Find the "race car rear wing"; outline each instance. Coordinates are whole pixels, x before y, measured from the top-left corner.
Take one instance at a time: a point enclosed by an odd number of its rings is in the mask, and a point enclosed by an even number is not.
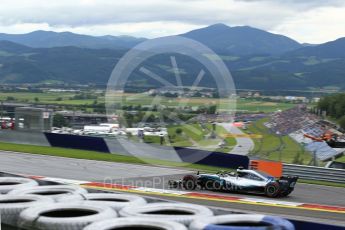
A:
[[[287,187],[294,187],[294,186],[296,183],[299,177],[297,176],[281,176],[278,181],[281,184],[285,184],[289,186]]]

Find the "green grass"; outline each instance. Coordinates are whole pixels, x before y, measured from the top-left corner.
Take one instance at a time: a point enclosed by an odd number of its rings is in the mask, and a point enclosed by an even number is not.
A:
[[[170,107],[177,107],[182,105],[180,104],[188,105],[194,107],[208,105],[218,104],[220,110],[231,107],[236,104],[236,109],[241,111],[254,112],[273,112],[277,110],[284,110],[293,107],[293,104],[281,102],[266,102],[254,99],[240,99],[236,101],[235,100],[211,98],[174,98],[160,97],[160,101],[154,104],[158,104]],[[4,92],[0,94],[0,100],[5,101],[7,97],[11,97],[15,98],[17,102],[23,102],[34,103],[36,98],[40,99],[38,103],[45,104],[70,105],[92,105],[95,99],[70,100],[70,98],[77,94],[73,93],[67,92],[60,93],[56,92],[30,93],[32,92]],[[147,106],[153,104],[154,97],[146,94],[125,94],[123,95],[117,95],[111,98],[114,100],[118,100],[123,105],[130,105],[137,106],[135,105]],[[99,96],[96,102],[101,103],[105,102],[105,98],[103,96]],[[62,100],[57,100],[58,98],[62,98]]]
[[[342,156],[336,159],[336,163],[337,162],[345,163],[345,155]]]
[[[222,136],[228,133],[228,131],[224,128],[221,126],[217,125],[215,131],[218,136]],[[227,137],[226,136],[225,141],[228,147],[229,146],[235,146],[236,144],[237,143],[235,138],[231,137]]]
[[[295,106],[294,104],[282,102],[268,102],[262,101],[255,99],[242,99],[242,98],[236,101],[236,109],[240,111],[255,112],[263,112],[267,113],[274,112],[278,110],[286,110],[291,108]]]
[[[186,125],[173,125],[168,127],[168,133],[171,138],[170,140],[172,145],[175,146],[185,147],[193,145],[193,141],[198,142],[202,140],[203,140],[204,135],[207,134],[207,131],[202,129],[202,127],[198,124],[190,124]],[[176,130],[181,128],[182,132],[183,133],[177,135]]]
[[[219,143],[219,139],[206,139],[199,141],[198,144],[203,147],[213,146],[218,144]]]
[[[17,144],[0,142],[0,150],[19,152],[42,155],[63,157],[79,159],[84,159],[101,161],[114,162],[126,163],[133,164],[151,164],[155,165],[173,167],[177,167],[194,170],[198,170],[208,172],[215,172],[221,170],[225,170],[225,168],[221,168],[203,165],[197,164],[188,164],[184,163],[174,162],[152,159],[147,158],[142,160],[132,156],[127,156],[116,154],[111,154],[93,151],[89,151],[83,150],[52,147],[41,146],[22,144]]]
[[[160,137],[158,136],[144,136],[144,142],[147,143],[158,143],[159,145],[160,141]]]
[[[20,102],[35,103],[35,98],[37,98],[40,100],[36,103],[47,104],[72,105],[91,105],[96,100],[94,99],[74,100],[70,100],[70,98],[77,94],[74,93],[64,92],[63,93],[53,92],[34,93],[28,92],[13,92],[9,93],[7,92],[5,93],[0,93],[0,100],[5,101],[8,97],[12,97],[16,99],[16,102]],[[104,102],[104,97],[98,97],[97,100],[100,103]],[[56,99],[61,98],[61,101]]]
[[[15,92],[11,93],[0,93],[0,100],[4,100],[8,97],[13,97],[16,99],[20,101],[24,101],[27,100],[30,102],[34,102],[34,98],[38,97],[40,101],[43,102],[51,102],[56,100],[57,98],[62,97],[63,100],[68,100],[70,96],[71,97],[75,95],[74,93],[38,93]]]
[[[193,107],[197,106],[214,105],[218,105],[219,109],[232,107],[232,106],[236,104],[236,109],[241,111],[254,112],[273,112],[279,110],[285,110],[293,107],[294,104],[282,102],[268,102],[262,101],[255,99],[243,99],[233,100],[221,98],[220,99],[214,98],[200,98],[196,97],[190,98],[169,98],[161,96],[158,104],[170,107],[177,107],[184,103],[184,106],[188,105]],[[153,103],[154,97],[146,94],[126,94],[122,95],[115,95],[111,98],[126,105],[143,105],[141,106],[150,105]]]
[[[214,139],[205,139],[205,136],[211,134],[212,124],[206,124],[203,129],[200,124],[190,124],[186,125],[175,125],[168,127],[168,132],[171,137],[171,144],[174,146],[186,147],[191,146],[194,144],[198,145],[200,148],[205,149],[210,146],[214,146],[219,144],[223,140],[223,135],[227,133],[227,132],[224,128],[220,126],[216,126],[216,130],[215,131],[218,138]],[[236,143],[236,138],[228,137],[225,138],[226,146],[223,148],[218,148],[217,151],[225,152],[229,152]],[[177,135],[176,131],[177,129],[181,129],[182,133]],[[159,143],[158,141],[154,143]]]
[[[70,149],[54,147],[40,146],[21,144],[17,144],[0,142],[0,149],[3,150],[21,152],[45,155],[57,156],[73,158],[82,159],[98,160],[105,161],[111,161],[131,163],[145,163],[139,159],[132,157],[120,155],[115,155],[97,152],[74,149]]]
[[[281,137],[270,132],[268,128],[264,126],[264,123],[268,121],[268,119],[262,119],[248,126],[245,132],[255,134],[259,134],[263,137],[259,139],[253,139],[255,146],[253,150],[250,154],[261,157],[261,158],[270,160],[281,161],[287,163],[294,163],[307,164],[312,160],[312,156],[309,152],[305,151],[303,147],[288,136],[283,136]]]

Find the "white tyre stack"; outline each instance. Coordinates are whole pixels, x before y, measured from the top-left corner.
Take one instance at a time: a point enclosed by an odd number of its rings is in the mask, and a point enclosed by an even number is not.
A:
[[[71,204],[57,203],[53,205],[43,205],[29,208],[21,212],[19,218],[18,227],[23,229],[48,230],[81,230],[86,226],[94,222],[108,219],[117,217],[117,213],[109,207],[105,206],[101,206],[93,204],[87,204],[86,202],[83,204]]]
[[[52,198],[56,201],[60,196],[65,195],[82,194],[86,194],[89,192],[85,189],[77,186],[67,185],[51,185],[47,186],[42,186],[28,187],[20,189],[13,190],[7,194],[16,195],[22,195],[29,194],[47,196]]]
[[[117,211],[127,206],[133,205],[138,206],[144,205],[147,203],[145,199],[139,196],[135,195],[122,194],[106,193],[90,193],[86,194],[79,194],[62,196],[58,198],[57,197],[57,202],[67,203],[76,202],[81,203],[85,201],[99,205],[109,206],[110,207]]]
[[[145,230],[149,229],[164,230],[187,230],[187,228],[182,224],[175,222],[163,220],[159,220],[147,218],[137,218],[130,217],[126,218],[119,218],[115,219],[96,222],[83,229],[86,230],[98,230],[121,229],[134,229],[139,230],[141,229]]]
[[[37,205],[50,204],[54,203],[54,200],[48,197],[41,196],[35,195],[1,195],[0,198],[0,205],[1,221],[5,224],[12,226],[16,226],[18,221],[19,214],[24,210],[27,208],[33,207]]]
[[[190,230],[206,230],[204,229],[211,230],[256,230],[254,229],[263,230],[293,230],[295,229],[292,223],[287,220],[283,219],[279,217],[260,215],[250,214],[232,214],[228,215],[215,216],[210,218],[201,219],[197,219],[192,222],[189,227]]]
[[[18,177],[0,177],[0,194],[5,194],[15,189],[19,189],[31,187],[36,186],[38,186],[38,183],[34,180],[26,178]]]
[[[208,218],[213,216],[213,212],[208,208],[203,206],[191,204],[181,203],[167,203],[161,202],[159,203],[151,203],[141,206],[129,206],[124,208],[119,212],[121,217],[141,217],[158,219],[178,222],[187,225],[195,219],[198,218]]]

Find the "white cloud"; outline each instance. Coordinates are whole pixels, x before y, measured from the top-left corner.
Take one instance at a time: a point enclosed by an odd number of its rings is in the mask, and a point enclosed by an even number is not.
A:
[[[340,11],[345,12],[345,5],[343,0],[331,0],[327,1],[317,0],[310,1],[294,0],[163,0],[138,0],[122,1],[100,0],[61,0],[57,1],[37,0],[1,0],[0,13],[0,32],[11,33],[23,33],[39,29],[59,31],[70,31],[80,33],[98,35],[110,34],[115,35],[128,35],[148,37],[155,37],[181,33],[215,23],[224,23],[231,26],[240,25],[246,25],[284,34],[303,42],[322,42],[334,39],[338,36],[344,36],[345,29],[341,22],[345,21]],[[327,34],[319,32],[327,29]]]
[[[313,11],[306,12],[301,15],[296,15],[296,16],[281,24],[272,29],[274,32],[288,35],[302,42],[315,43],[319,43],[327,41],[334,40],[340,37],[345,37],[345,7],[326,7],[324,8],[320,8]]]

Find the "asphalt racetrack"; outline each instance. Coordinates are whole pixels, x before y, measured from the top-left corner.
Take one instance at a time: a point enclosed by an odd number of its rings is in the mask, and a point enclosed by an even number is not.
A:
[[[174,178],[180,178],[183,174],[193,173],[189,170],[164,167],[107,162],[65,158],[0,151],[0,171],[10,173],[51,177],[99,182],[103,182],[161,189],[167,189],[167,180]],[[343,213],[301,209],[264,205],[249,203],[223,202],[215,200],[188,198],[189,197],[168,196],[155,194],[148,195],[169,200],[176,200],[222,208],[232,210],[272,214],[298,219],[314,221],[345,226],[345,214]],[[297,183],[295,190],[289,197],[283,198],[278,198],[279,202],[287,202],[304,203],[335,206],[345,208],[345,188],[340,188],[325,186],[302,184]],[[234,196],[249,199],[253,199],[258,200],[263,199],[270,200],[263,196],[243,194],[235,194],[207,191],[196,191],[199,193],[212,194],[216,194],[224,196]]]

